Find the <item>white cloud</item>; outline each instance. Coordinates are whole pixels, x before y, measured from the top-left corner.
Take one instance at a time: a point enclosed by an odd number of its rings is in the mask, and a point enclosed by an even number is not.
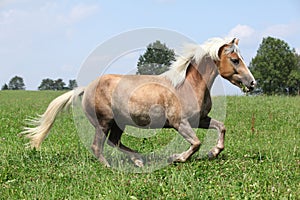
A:
[[[293,23],[289,23],[291,24],[278,24],[267,27],[266,29],[262,31],[262,36],[267,36],[282,37],[286,37],[291,36],[298,33],[299,35],[300,29],[299,24]]]
[[[0,8],[8,5],[13,3],[17,1],[18,0],[1,0],[0,3]]]
[[[0,10],[0,29],[2,25],[11,25],[11,27],[17,27],[19,26],[32,28],[34,26],[40,30],[42,25],[44,28],[48,27],[52,28],[56,26],[60,26],[66,23],[73,24],[78,22],[89,17],[94,14],[99,10],[99,6],[95,4],[87,5],[89,4],[77,4],[70,8],[61,8],[61,5],[54,2],[48,2],[41,4],[34,7],[20,9],[18,8],[6,9]]]
[[[239,24],[233,28],[229,31],[228,36],[233,37],[237,37],[250,43],[254,42],[258,40],[260,41],[263,37],[271,36],[273,37],[277,37],[285,39],[286,38],[298,36],[300,33],[300,24],[298,23],[288,23],[286,24],[277,24],[265,27],[262,29],[255,29],[247,25],[241,25]]]
[[[258,31],[257,31],[253,28],[247,25],[243,25],[239,24],[238,25],[231,29],[228,34],[227,36],[230,37],[235,37],[240,39],[242,44],[248,46],[257,45],[258,41],[260,40],[259,33]]]
[[[236,37],[240,39],[241,39],[240,45],[244,56],[247,62],[251,61],[249,59],[255,56],[258,48],[263,38],[269,36],[278,38],[282,39],[286,41],[292,41],[297,42],[300,34],[300,27],[299,23],[288,23],[286,24],[276,24],[261,28],[262,29],[255,29],[252,27],[248,25],[243,25],[239,24],[232,28],[229,32],[227,36],[230,37]],[[299,43],[289,43],[289,44],[292,48],[296,46],[299,46]],[[300,48],[296,48],[296,52],[300,53]]]
[[[22,10],[12,9],[8,9],[10,10],[5,10],[0,13],[0,25],[8,25],[13,23],[20,19],[23,19],[27,17],[27,12],[21,11]]]
[[[0,42],[1,46],[0,51],[1,62],[0,60],[1,69],[5,66],[8,71],[2,70],[0,77],[1,80],[6,80],[8,76],[24,71],[35,71],[36,78],[29,73],[25,76],[31,77],[31,81],[38,80],[45,76],[51,76],[56,73],[64,74],[64,77],[68,76],[75,77],[78,69],[76,66],[80,61],[78,57],[72,58],[72,65],[64,65],[60,62],[65,62],[62,54],[75,54],[81,50],[66,53],[65,48],[70,50],[68,46],[78,45],[71,41],[76,35],[80,24],[77,23],[88,19],[99,10],[98,3],[86,3],[76,4],[63,1],[45,1],[22,0],[14,0],[13,2],[0,0],[0,9]],[[66,21],[62,21],[58,16],[63,16]],[[24,70],[27,65],[30,70]],[[28,84],[29,88],[33,87]],[[28,4],[29,1],[32,3]]]
[[[98,5],[94,5],[78,4],[71,8],[71,10],[65,15],[61,15],[60,14],[59,19],[66,23],[71,23],[69,24],[75,23],[84,19],[90,16],[95,13],[99,10],[99,6]]]
[[[68,6],[64,4],[59,4],[56,2],[42,2],[29,6],[7,8],[0,10],[0,42],[9,45],[16,46],[23,42],[28,43],[35,41],[39,38],[49,38],[60,35],[63,36],[62,38],[72,39],[75,33],[74,31],[74,27],[79,22],[86,19],[99,10],[98,4],[77,4],[72,6]],[[15,2],[26,2],[26,0],[19,0]],[[3,1],[1,5],[4,5]],[[31,36],[37,36],[36,38]]]
[[[255,32],[255,30],[249,26],[247,25],[241,25],[239,24],[232,29],[230,31],[228,35],[230,37],[237,37],[237,35],[240,39],[244,39],[247,38],[252,37]]]

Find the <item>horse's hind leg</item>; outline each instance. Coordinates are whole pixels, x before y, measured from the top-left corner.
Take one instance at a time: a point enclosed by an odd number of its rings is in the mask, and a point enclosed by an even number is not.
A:
[[[97,159],[106,166],[109,167],[111,166],[109,164],[103,155],[103,150],[105,141],[107,136],[108,131],[109,130],[105,129],[99,125],[96,126],[96,127],[94,139],[93,143],[91,147],[92,150]]]
[[[122,133],[123,135],[123,130],[116,124],[114,123],[111,128],[111,131],[109,137],[108,142],[111,146],[116,147],[122,152],[128,155],[129,155],[130,159],[134,162],[135,165],[139,167],[143,167],[143,161],[140,154],[137,151],[133,150],[126,146],[122,144],[121,139]]]

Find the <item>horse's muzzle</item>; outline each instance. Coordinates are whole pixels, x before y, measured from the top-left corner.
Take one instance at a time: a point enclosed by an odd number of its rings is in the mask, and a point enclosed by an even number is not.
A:
[[[253,91],[257,84],[258,83],[254,80],[255,81],[251,81],[249,87],[248,86],[249,91]]]

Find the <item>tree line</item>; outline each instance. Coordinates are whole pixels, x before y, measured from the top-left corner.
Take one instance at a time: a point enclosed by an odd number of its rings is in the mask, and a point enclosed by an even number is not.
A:
[[[256,89],[251,93],[255,94],[261,94],[272,95],[276,94],[295,95],[300,95],[300,55],[283,40],[271,37],[264,37],[259,47],[256,56],[250,61],[249,68],[258,82]],[[158,75],[168,70],[171,64],[175,59],[175,51],[169,48],[158,40],[148,45],[144,54],[139,57],[137,65],[137,70],[136,74],[141,75]],[[62,79],[53,80],[48,78],[43,80],[38,88],[40,90],[59,90],[72,89],[78,86],[77,85],[76,80],[69,80],[68,86],[66,86]],[[1,89],[8,89],[12,90],[21,89],[25,90],[25,85],[23,80],[21,77],[15,76],[9,83],[4,85]]]
[[[77,87],[78,87],[76,80],[69,80],[68,84],[66,87],[66,83],[60,78],[56,80],[53,80],[49,78],[45,78],[47,79],[43,79],[41,83],[38,87],[38,90],[71,90]],[[19,76],[14,76],[9,82],[7,85],[6,83],[2,86],[1,90],[25,90],[25,84],[23,78]]]

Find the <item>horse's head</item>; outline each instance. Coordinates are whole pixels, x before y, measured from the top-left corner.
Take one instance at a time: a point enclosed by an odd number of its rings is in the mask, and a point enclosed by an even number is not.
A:
[[[239,50],[238,45],[239,40],[235,38],[229,43],[223,46],[219,49],[219,56],[220,60],[217,64],[219,73],[222,77],[228,80],[233,84],[239,87],[245,92],[251,91],[255,88],[256,82],[253,76],[248,68],[245,63],[241,55]]]

